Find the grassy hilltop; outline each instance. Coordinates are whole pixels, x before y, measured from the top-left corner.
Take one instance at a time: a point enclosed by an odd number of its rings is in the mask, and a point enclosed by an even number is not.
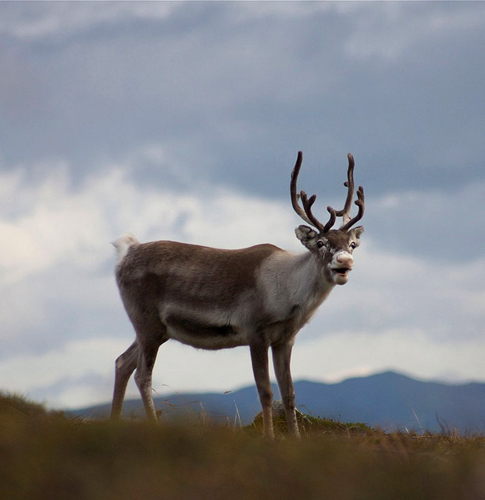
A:
[[[287,438],[282,431],[274,442],[263,439],[254,428],[234,428],[200,422],[183,422],[154,426],[142,421],[112,423],[105,421],[90,422],[71,418],[20,397],[0,394],[0,499],[17,500],[71,499],[101,500],[184,499],[307,499],[352,500],[446,499],[485,500],[485,438],[481,436],[461,436],[457,434],[430,434],[386,433],[360,425],[352,426],[314,419],[299,441]]]

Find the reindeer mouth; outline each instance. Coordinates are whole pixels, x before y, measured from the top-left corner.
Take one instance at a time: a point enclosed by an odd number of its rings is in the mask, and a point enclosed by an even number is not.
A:
[[[337,274],[341,276],[346,276],[352,269],[349,267],[342,267],[338,268],[333,268],[332,271]]]

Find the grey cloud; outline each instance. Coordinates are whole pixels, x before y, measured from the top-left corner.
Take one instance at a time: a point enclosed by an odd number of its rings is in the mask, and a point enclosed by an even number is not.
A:
[[[340,170],[334,168],[350,150],[367,170],[369,189],[379,194],[388,189],[422,187],[431,182],[441,188],[483,178],[482,164],[476,160],[484,152],[478,131],[483,129],[484,103],[480,97],[485,65],[477,48],[485,36],[479,25],[452,23],[453,15],[461,21],[485,17],[485,9],[480,5],[409,4],[391,5],[367,4],[349,11],[339,8],[315,10],[312,15],[281,16],[279,6],[265,7],[266,17],[255,18],[243,4],[188,4],[159,17],[121,14],[116,4],[106,10],[101,22],[88,7],[83,7],[83,29],[65,30],[59,22],[60,38],[50,34],[22,40],[17,53],[19,75],[31,70],[36,76],[35,91],[20,88],[18,100],[36,99],[27,119],[18,118],[16,128],[2,127],[10,145],[1,152],[10,166],[26,158],[69,157],[79,176],[99,167],[103,158],[123,156],[133,149],[156,143],[168,151],[175,164],[192,169],[194,178],[203,177],[274,197],[286,192],[286,174],[298,149],[307,150],[308,168],[315,173],[325,170],[325,178],[332,185],[340,180]],[[139,166],[141,181],[164,176],[156,164]],[[51,17],[59,8],[66,17],[66,8],[47,6]]]
[[[485,182],[479,182],[464,186],[453,192],[441,192],[430,186],[429,190],[413,191],[397,196],[391,195],[369,203],[366,225],[371,233],[379,236],[380,245],[388,251],[400,254],[418,255],[429,260],[430,264],[434,265],[439,262],[448,261],[454,263],[468,264],[475,259],[483,258],[485,245],[485,205],[483,201],[485,190]]]

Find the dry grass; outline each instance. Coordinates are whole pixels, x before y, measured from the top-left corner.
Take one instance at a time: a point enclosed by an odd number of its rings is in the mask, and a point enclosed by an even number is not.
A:
[[[463,437],[456,434],[422,435],[399,433],[388,434],[361,426],[347,426],[339,423],[317,419],[299,441],[285,437],[283,433],[272,443],[251,430],[207,425],[192,422],[155,426],[142,422],[118,423],[71,420],[62,414],[49,412],[40,405],[32,405],[21,398],[3,395],[0,399],[0,499],[55,499],[59,498],[99,500],[180,499],[323,499],[350,500],[449,499],[478,500],[485,499],[485,438],[478,436]]]

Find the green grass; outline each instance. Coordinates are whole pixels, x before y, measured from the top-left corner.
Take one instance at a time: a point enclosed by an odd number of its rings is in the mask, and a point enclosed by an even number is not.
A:
[[[362,424],[345,424],[315,418],[298,441],[287,437],[282,428],[274,442],[263,439],[253,427],[243,429],[189,422],[151,425],[143,421],[112,423],[104,421],[88,422],[70,418],[59,412],[50,412],[41,405],[29,402],[20,397],[3,394],[0,398],[0,499],[16,500],[57,499],[121,500],[158,499],[273,499],[386,500],[451,499],[476,500],[485,499],[485,438],[481,436],[391,433],[371,429]]]

